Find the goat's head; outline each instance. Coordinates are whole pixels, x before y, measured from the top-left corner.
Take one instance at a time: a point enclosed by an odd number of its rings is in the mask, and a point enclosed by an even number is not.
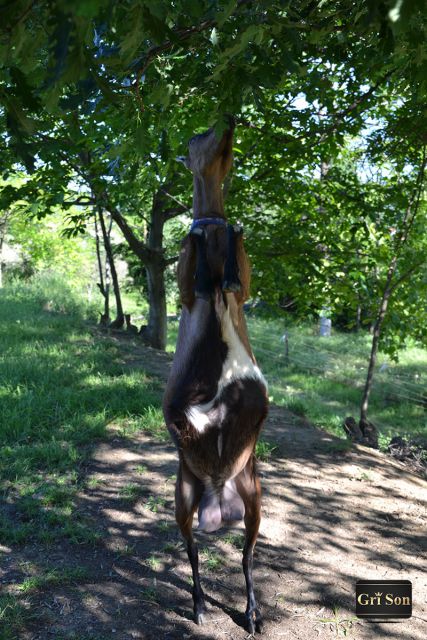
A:
[[[227,120],[228,126],[219,140],[214,129],[210,129],[203,133],[193,136],[188,143],[188,156],[178,158],[195,176],[207,178],[216,178],[220,185],[231,168],[232,162],[232,146],[234,126],[234,119],[228,116]]]
[[[188,156],[180,159],[193,174],[194,191],[193,196],[193,210],[194,220],[191,232],[183,241],[178,268],[178,280],[183,304],[191,310],[196,298],[211,299],[220,293],[231,294],[237,303],[243,304],[249,293],[249,265],[243,246],[242,229],[226,223],[224,211],[221,185],[232,164],[232,149],[234,121],[231,117],[227,117],[227,128],[219,140],[213,128],[190,139],[188,146]]]

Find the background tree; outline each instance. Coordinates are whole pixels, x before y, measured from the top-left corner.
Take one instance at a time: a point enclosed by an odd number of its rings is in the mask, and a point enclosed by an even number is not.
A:
[[[277,258],[274,264],[283,274],[283,282],[301,280],[307,284],[299,306],[317,313],[319,300],[328,296],[330,263],[324,253],[327,224],[320,223],[315,214],[321,188],[313,175],[322,158],[335,159],[347,137],[359,135],[372,112],[382,131],[393,118],[409,117],[414,125],[425,86],[425,60],[419,53],[426,33],[422,2],[336,2],[330,3],[245,1],[156,3],[156,7],[144,2],[111,5],[103,0],[72,4],[61,0],[48,4],[18,2],[3,15],[1,70],[5,152],[37,172],[26,187],[28,203],[45,214],[55,206],[95,205],[107,210],[146,269],[150,308],[146,338],[152,345],[164,347],[166,327],[164,273],[175,257],[164,253],[163,231],[170,218],[188,209],[189,178],[177,171],[173,158],[193,132],[211,122],[220,133],[225,112],[234,112],[240,125],[234,177],[229,189],[227,208],[244,220],[256,269],[255,286],[265,297],[273,266],[264,269],[263,255]],[[81,231],[86,224],[86,213],[68,218]],[[400,99],[407,114],[391,112]],[[79,185],[70,198],[72,183]],[[288,251],[286,263],[278,258]]]

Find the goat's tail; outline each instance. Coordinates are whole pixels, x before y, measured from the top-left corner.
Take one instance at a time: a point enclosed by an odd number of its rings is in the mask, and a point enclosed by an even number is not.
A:
[[[206,532],[211,532],[215,531],[221,527],[243,519],[245,511],[244,502],[237,491],[234,479],[228,479],[221,489],[217,490],[211,486],[206,486],[201,499],[198,510],[199,528]]]

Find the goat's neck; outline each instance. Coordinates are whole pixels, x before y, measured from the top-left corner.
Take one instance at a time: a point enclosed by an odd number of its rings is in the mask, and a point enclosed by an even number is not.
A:
[[[193,215],[194,219],[198,219],[211,216],[213,214],[225,217],[224,210],[223,195],[221,181],[218,176],[213,174],[209,175],[193,174]]]

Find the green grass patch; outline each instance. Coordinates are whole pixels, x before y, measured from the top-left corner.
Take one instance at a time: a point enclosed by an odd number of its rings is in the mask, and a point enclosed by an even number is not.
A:
[[[264,440],[260,439],[256,444],[255,454],[258,459],[262,461],[268,461],[271,457],[273,453],[277,448],[277,445]]]
[[[156,496],[150,495],[144,505],[146,509],[153,512],[154,513],[156,513],[165,505],[166,501],[164,498]]]
[[[144,432],[154,437],[161,442],[165,442],[170,440],[170,437],[165,425],[162,411],[160,407],[151,405],[145,408],[143,412],[139,415],[133,415],[124,420],[120,428],[119,432],[122,437],[130,437],[139,432]]]
[[[223,542],[224,542],[232,546],[237,549],[237,550],[242,551],[244,546],[245,541],[245,537],[244,535],[231,532],[225,534],[222,538]]]
[[[208,548],[207,547],[202,548],[200,553],[203,566],[205,568],[209,571],[216,571],[223,566],[223,559],[219,553]]]
[[[57,278],[40,276],[27,283],[8,286],[0,291],[0,489],[3,498],[0,504],[0,542],[4,544],[22,544],[30,539],[47,544],[63,538],[79,544],[95,544],[100,538],[92,523],[79,514],[77,492],[85,487],[84,479],[80,477],[82,467],[96,441],[109,437],[109,426],[113,424],[120,430],[144,430],[162,440],[166,434],[160,412],[161,383],[144,372],[126,367],[119,345],[107,337],[92,333],[94,313],[75,292]]]
[[[17,586],[18,590],[25,594],[32,593],[38,590],[45,589],[48,587],[56,585],[63,586],[81,583],[89,578],[89,572],[83,567],[72,567],[74,568],[52,569],[46,570],[40,574],[25,578],[24,581]]]
[[[153,571],[157,571],[160,569],[162,565],[161,561],[156,555],[152,554],[144,561],[148,568],[149,568]]]
[[[248,324],[254,351],[269,384],[269,394],[273,401],[300,415],[304,415],[313,423],[340,437],[345,438],[342,426],[345,416],[352,415],[358,417],[370,350],[371,337],[366,331],[355,334],[334,332],[330,338],[319,338],[317,325],[287,326],[283,320],[249,318]],[[421,402],[427,382],[427,350],[410,343],[407,348],[400,352],[398,362],[392,362],[383,354],[379,354],[370,402],[370,419],[379,428],[380,444],[383,448],[394,435],[405,435],[409,437],[425,436],[427,425],[427,413]],[[281,339],[286,330],[288,335],[289,359],[286,358],[284,344]]]
[[[119,494],[122,499],[127,501],[134,502],[147,492],[147,489],[138,484],[130,483],[120,488]]]
[[[7,594],[3,595],[0,594],[0,640],[15,640],[19,637],[18,635],[25,625],[34,616],[31,612],[29,604],[22,602],[21,598],[16,596]]]

